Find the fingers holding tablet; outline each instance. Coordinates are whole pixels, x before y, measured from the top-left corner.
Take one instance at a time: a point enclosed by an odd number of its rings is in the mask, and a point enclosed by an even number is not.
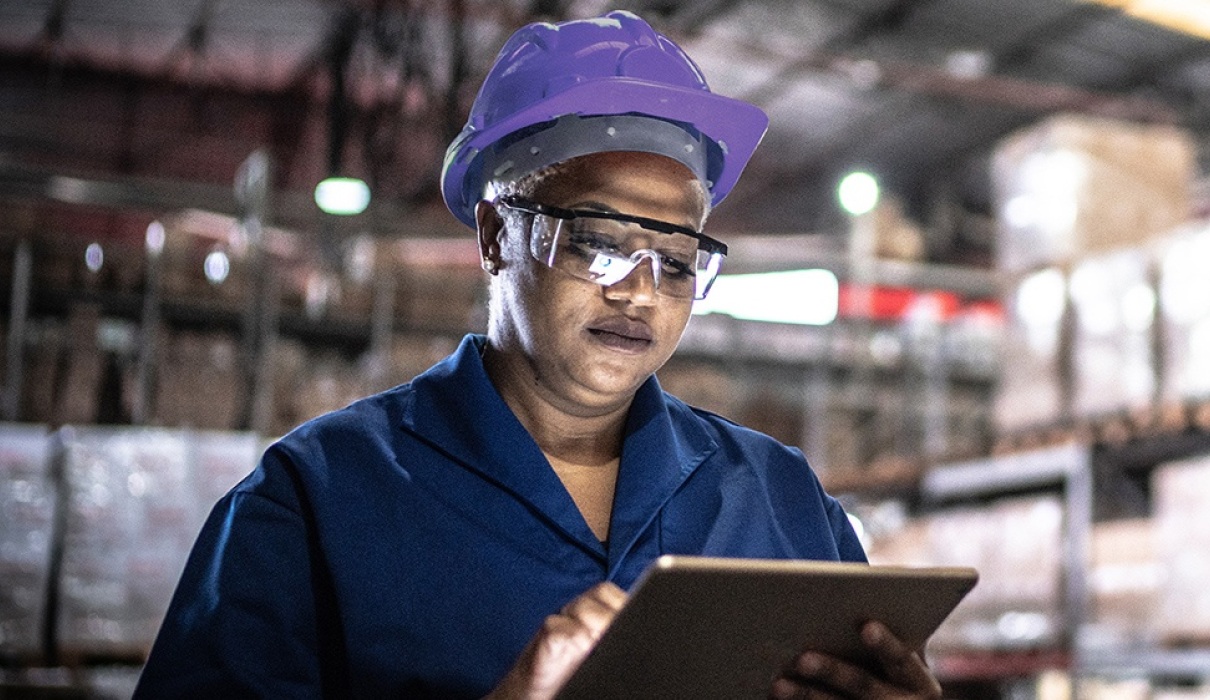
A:
[[[871,621],[861,627],[861,640],[872,651],[874,669],[857,666],[837,658],[809,650],[792,660],[785,673],[775,680],[770,690],[770,697],[780,700],[819,698],[905,699],[910,698],[933,699],[941,698],[941,688],[933,674],[929,671],[920,654],[903,643],[882,623]]]
[[[978,579],[974,569],[934,567],[909,568],[833,562],[753,560],[692,557],[662,557],[646,572],[615,619],[557,696],[562,700],[628,700],[635,697],[752,699],[770,696],[810,698],[939,698],[935,681],[917,652]],[[774,684],[772,676],[786,668],[793,669]],[[865,624],[872,619],[885,624]]]
[[[500,685],[488,698],[495,700],[521,698],[528,700],[542,700],[553,697],[595,645],[627,600],[627,594],[613,583],[605,582],[590,589],[567,604],[559,613],[549,616]]]

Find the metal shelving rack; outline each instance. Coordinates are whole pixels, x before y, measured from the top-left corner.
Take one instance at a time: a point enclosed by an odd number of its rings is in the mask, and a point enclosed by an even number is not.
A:
[[[1076,441],[1033,450],[938,466],[925,472],[920,481],[920,499],[927,508],[987,500],[1020,493],[1062,490],[1065,515],[1062,563],[1064,574],[1064,635],[1061,653],[1053,656],[1051,662],[1071,673],[1076,698],[1080,697],[1080,684],[1091,679],[1140,677],[1201,681],[1210,680],[1210,648],[1160,648],[1090,649],[1081,644],[1080,631],[1088,616],[1090,601],[1088,585],[1092,530],[1096,517],[1096,499],[1104,479],[1125,478],[1124,470],[1150,470],[1160,462],[1210,451],[1210,435],[1193,431],[1170,439],[1154,438],[1116,446]]]

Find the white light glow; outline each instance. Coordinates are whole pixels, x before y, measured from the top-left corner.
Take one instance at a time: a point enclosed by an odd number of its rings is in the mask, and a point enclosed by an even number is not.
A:
[[[165,245],[166,235],[165,229],[162,223],[157,220],[151,222],[147,228],[145,238],[145,243],[147,251],[154,256],[159,255],[162,251]]]
[[[1083,190],[1088,176],[1088,164],[1082,155],[1066,150],[1060,150],[1032,154],[1022,162],[1020,180],[1022,192],[1007,203],[1004,215],[1010,225],[1023,228],[1035,228],[1045,235],[1059,237],[1069,234],[1078,216],[1080,194]]]
[[[1118,330],[1121,322],[1118,305],[1113,292],[1115,284],[1110,267],[1097,262],[1088,262],[1081,265],[1070,275],[1070,294],[1075,306],[1080,327],[1086,332],[1092,335],[1110,335]]]
[[[1050,620],[1046,616],[1036,612],[1011,611],[1001,615],[996,624],[997,631],[1004,639],[1012,641],[1030,641],[1044,638],[1050,633],[1052,628]]]
[[[230,262],[228,256],[222,251],[216,250],[209,253],[206,257],[204,263],[204,272],[206,277],[212,284],[216,285],[220,284],[226,280],[230,271]]]
[[[1157,298],[1155,292],[1148,284],[1138,284],[1133,286],[1123,295],[1121,312],[1123,321],[1127,329],[1134,332],[1143,332],[1150,328],[1154,320],[1157,303]]]
[[[1055,324],[1063,317],[1066,293],[1063,273],[1056,269],[1046,269],[1033,274],[1023,279],[1018,288],[1016,296],[1016,314],[1026,326],[1046,326]]]
[[[305,311],[308,318],[317,319],[323,316],[329,303],[335,295],[335,286],[330,278],[318,272],[312,272],[307,278],[304,295]]]
[[[851,215],[858,216],[872,211],[878,203],[880,195],[880,188],[878,182],[871,174],[864,172],[854,172],[845,176],[841,181],[838,187],[838,199],[843,209]]]
[[[859,540],[868,546],[869,542],[864,524],[859,517],[851,513],[846,513],[848,519],[850,524],[853,528]]]
[[[948,73],[957,77],[967,79],[973,79],[987,76],[991,71],[993,60],[989,52],[982,50],[957,50],[948,54],[945,59],[945,68]]]
[[[1023,194],[1011,198],[1004,206],[1003,214],[1006,221],[1013,228],[1025,229],[1033,225],[1035,221],[1035,204],[1031,195]]]
[[[93,242],[87,246],[85,253],[85,263],[88,270],[94,273],[98,272],[102,267],[104,263],[104,253],[102,247],[99,243]]]
[[[363,234],[354,238],[346,248],[344,259],[345,274],[356,284],[365,284],[370,281],[374,270],[376,254],[376,249],[374,241],[370,236]]]
[[[1160,292],[1164,314],[1178,324],[1189,324],[1210,316],[1210,276],[1205,273],[1205,261],[1210,259],[1210,233],[1204,231],[1198,235],[1175,242],[1164,257],[1161,277]]]
[[[369,188],[365,182],[359,179],[343,177],[333,177],[320,181],[315,190],[315,200],[320,209],[326,213],[336,215],[354,215],[362,213],[368,206],[371,194]]]
[[[1195,386],[1203,391],[1210,390],[1210,318],[1190,326],[1187,344],[1189,361],[1185,371],[1185,384]]]
[[[894,333],[883,331],[878,331],[870,338],[868,348],[871,359],[879,366],[892,366],[898,362],[903,353],[903,345],[901,341]]]
[[[694,315],[718,313],[745,320],[806,325],[826,325],[835,321],[839,307],[839,283],[834,273],[823,268],[735,275],[720,275],[715,281],[706,299],[695,302],[693,310]]]
[[[1067,195],[1077,192],[1083,187],[1088,176],[1089,168],[1086,156],[1069,150],[1060,149],[1051,151],[1036,153],[1026,158],[1022,165],[1022,179],[1027,185],[1028,189],[1039,194],[1060,193]]]

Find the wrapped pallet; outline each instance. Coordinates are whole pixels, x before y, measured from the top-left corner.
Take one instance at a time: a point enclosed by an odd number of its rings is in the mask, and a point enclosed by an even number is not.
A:
[[[216,501],[254,468],[263,446],[260,437],[251,433],[203,432],[138,428],[66,428],[61,431],[64,447],[65,508],[62,561],[59,582],[58,641],[63,652],[75,656],[116,656],[139,657],[147,653],[158,629],[195,538]]]
[[[1087,257],[1075,266],[1070,275],[1069,291],[1074,319],[1071,342],[1072,412],[1076,417],[1087,418],[1119,411],[1145,408],[1153,402],[1157,387],[1153,345],[1153,326],[1155,318],[1156,294],[1151,278],[1151,255],[1144,248],[1132,248]]]
[[[1189,216],[1191,186],[1196,167],[1194,142],[1188,133],[1174,126],[1136,124],[1089,116],[1059,115],[1011,135],[999,145],[992,159],[993,186],[999,225],[997,260],[1000,269],[1014,274],[1052,265],[1065,265],[1087,254],[1134,245],[1164,233],[1185,221]]]
[[[1210,276],[1206,271],[1206,262],[1210,260],[1210,226],[1204,224],[1176,232],[1161,246],[1159,283],[1160,319],[1163,349],[1161,398],[1170,403],[1190,399],[1210,399]]]
[[[64,477],[66,500],[59,592],[58,638],[61,648],[69,654],[140,655],[149,650],[197,529],[195,497],[190,480],[186,435],[178,430],[141,429],[65,428],[61,433],[64,443]]]
[[[1063,383],[1063,327],[1067,311],[1066,298],[1066,278],[1060,270],[1052,268],[1036,272],[1022,278],[1005,302],[1006,318],[1001,348],[1000,377],[993,405],[993,421],[998,432],[1007,433],[1053,423],[1064,416],[1067,410],[1066,389]]]
[[[1160,596],[1157,613],[1152,620],[1155,635],[1160,639],[1179,644],[1192,643],[1204,644],[1210,640],[1210,591],[1205,583],[1210,580],[1210,520],[1205,516],[1210,507],[1210,455],[1165,464],[1152,473],[1156,546],[1166,577]]]
[[[908,523],[898,531],[871,544],[870,557],[874,563],[897,565],[972,566],[980,571],[979,583],[941,626],[929,644],[934,650],[957,649],[1034,649],[1055,646],[1061,635],[1063,579],[1062,555],[1063,507],[1057,496],[1008,498],[986,507],[965,507],[940,511]]]
[[[1152,623],[1166,574],[1157,552],[1155,522],[1148,517],[1095,523],[1092,531],[1090,568],[1087,577],[1090,604],[1089,617],[1081,631],[1081,639],[1086,646],[1119,649],[1151,646],[1154,641]]]
[[[24,424],[0,424],[0,514],[0,589],[0,657],[28,658],[36,655],[41,649],[41,633],[47,599],[56,495],[50,472],[51,439],[47,427]]]

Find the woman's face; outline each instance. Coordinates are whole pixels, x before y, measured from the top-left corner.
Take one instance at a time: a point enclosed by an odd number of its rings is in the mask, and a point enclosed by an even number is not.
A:
[[[511,218],[507,226],[490,212],[480,218],[481,252],[498,260],[499,272],[493,293],[489,334],[493,349],[503,352],[510,371],[522,371],[525,384],[568,412],[592,413],[594,408],[608,410],[628,401],[641,383],[664,364],[674,350],[689,319],[692,301],[657,294],[650,264],[643,264],[621,282],[607,288],[551,268],[533,258],[529,251],[528,217]],[[539,203],[563,208],[610,211],[656,219],[696,229],[701,226],[705,211],[704,189],[686,167],[668,158],[645,153],[621,152],[592,154],[568,161],[558,173],[544,180],[528,198]]]

